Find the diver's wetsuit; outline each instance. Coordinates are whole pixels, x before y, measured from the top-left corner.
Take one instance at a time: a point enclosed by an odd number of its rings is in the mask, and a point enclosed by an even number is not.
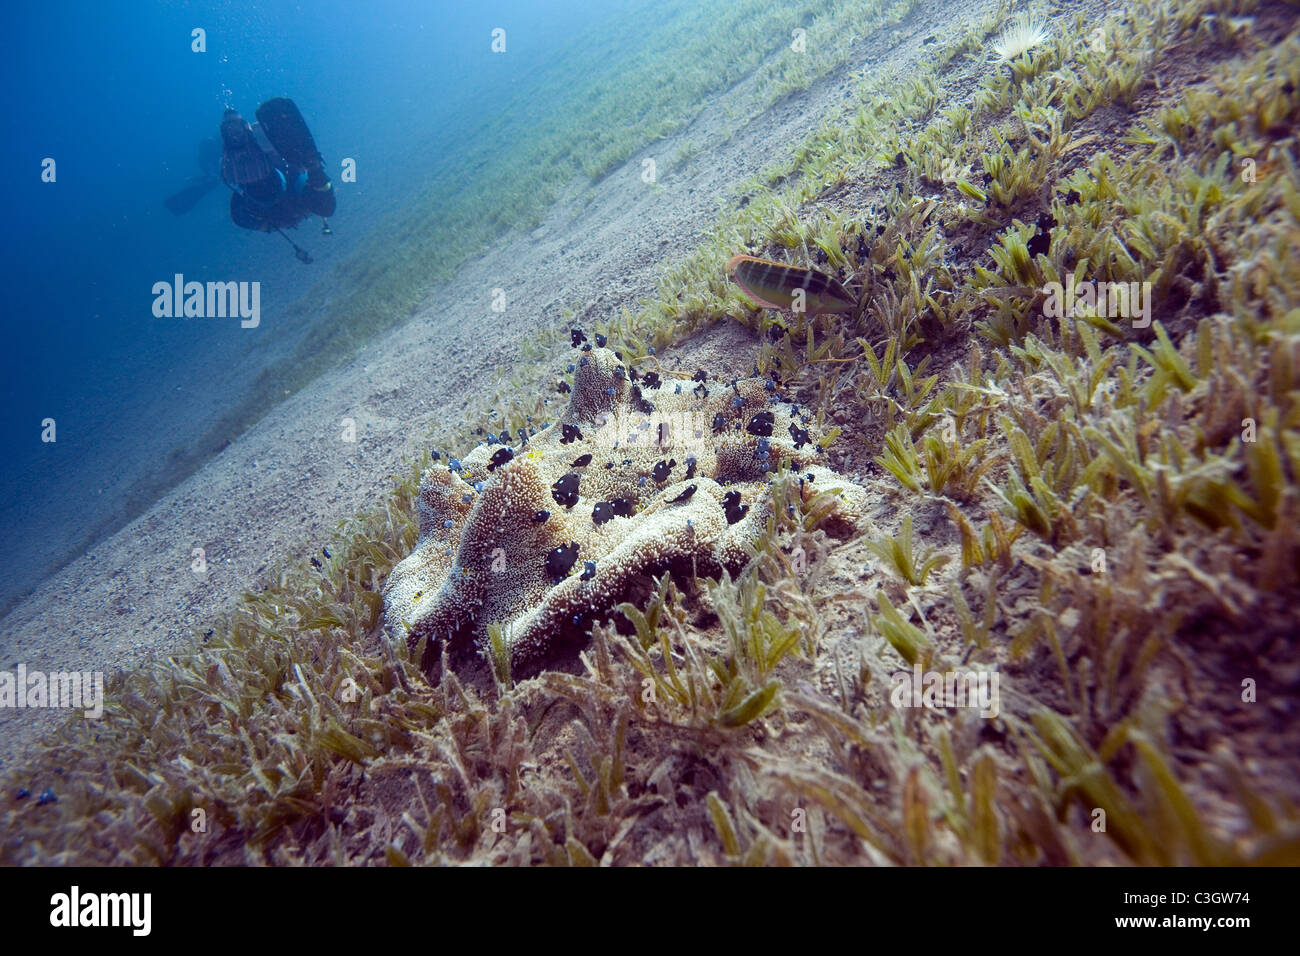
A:
[[[332,185],[324,171],[323,162],[293,105],[288,100],[271,100],[259,108],[259,118],[271,106],[270,118],[276,116],[275,107],[292,112],[288,125],[301,124],[301,130],[291,130],[291,138],[286,141],[284,130],[280,131],[280,142],[275,142],[269,130],[261,130],[268,138],[270,149],[264,148],[248,123],[235,110],[227,110],[221,125],[223,150],[222,178],[232,189],[230,211],[233,222],[243,228],[265,231],[294,226],[312,214],[326,218],[334,214],[336,203]]]

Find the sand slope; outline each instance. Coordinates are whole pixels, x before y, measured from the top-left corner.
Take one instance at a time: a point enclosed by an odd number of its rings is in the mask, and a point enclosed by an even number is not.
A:
[[[281,559],[318,550],[339,521],[372,503],[437,424],[454,423],[490,405],[498,369],[509,369],[523,341],[560,321],[562,308],[576,308],[587,326],[651,295],[658,270],[696,246],[730,187],[790,152],[843,99],[863,72],[906,70],[928,54],[927,37],[944,37],[994,7],[992,0],[926,5],[898,26],[858,40],[854,56],[837,72],[737,129],[728,127],[728,110],[743,111],[751,93],[749,81],[712,99],[693,126],[639,154],[594,187],[575,185],[531,235],[509,237],[430,294],[411,321],[375,342],[359,357],[286,400],[231,446],[133,522],[54,575],[0,621],[0,669],[111,671],[185,649],[219,612]],[[0,710],[0,766],[68,715],[62,711]],[[650,155],[659,161],[659,189],[640,181],[641,160]],[[692,160],[672,171],[668,162],[687,141],[695,150]],[[491,312],[492,289],[505,289],[508,309],[502,314]],[[194,548],[205,549],[206,574],[191,571]],[[355,419],[357,442],[342,441],[344,417]]]

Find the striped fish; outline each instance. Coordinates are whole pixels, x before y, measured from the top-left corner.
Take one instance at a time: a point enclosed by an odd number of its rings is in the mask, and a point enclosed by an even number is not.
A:
[[[727,265],[727,273],[756,304],[767,308],[793,310],[796,290],[804,290],[803,311],[811,316],[821,313],[845,313],[853,311],[857,304],[853,296],[836,280],[817,271],[788,265],[745,255],[735,255]]]

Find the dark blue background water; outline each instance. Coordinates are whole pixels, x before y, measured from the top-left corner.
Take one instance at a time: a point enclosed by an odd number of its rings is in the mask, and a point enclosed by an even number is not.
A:
[[[232,319],[161,320],[152,316],[152,284],[180,272],[188,279],[256,279],[262,284],[262,335],[275,335],[275,312],[295,300],[391,211],[441,170],[494,112],[524,106],[531,83],[557,50],[621,12],[630,0],[514,0],[510,2],[421,2],[185,3],[136,1],[9,5],[4,9],[3,177],[6,215],[0,229],[6,277],[3,316],[3,459],[0,463],[0,611],[83,543],[84,532],[123,509],[138,476],[162,465],[158,450],[182,442],[197,413],[212,416],[233,398],[222,392],[233,364],[259,360],[249,335]],[[259,102],[277,94],[294,98],[311,127],[340,195],[334,237],[324,238],[313,221],[293,235],[318,258],[310,267],[297,264],[281,237],[238,230],[228,219],[226,189],[220,186],[186,217],[174,217],[161,203],[196,173],[195,147],[215,132],[227,102],[251,118]],[[338,183],[338,161],[347,155],[358,162],[358,183]],[[492,28],[507,29],[508,55],[490,52]],[[57,183],[42,183],[40,163],[47,156],[57,161]],[[57,444],[40,442],[41,420],[57,420]],[[191,29],[206,29],[206,53],[191,52]]]

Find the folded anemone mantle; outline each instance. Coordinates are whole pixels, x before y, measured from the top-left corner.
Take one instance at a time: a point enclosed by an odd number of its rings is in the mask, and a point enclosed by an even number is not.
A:
[[[771,477],[784,459],[804,478],[797,485],[806,499],[822,491],[836,492],[835,522],[846,529],[862,524],[864,490],[817,463],[820,452],[807,415],[780,398],[773,384],[758,377],[724,382],[699,374],[689,380],[634,373],[610,349],[586,347],[576,368],[569,405],[562,418],[514,449],[500,444],[480,445],[461,460],[435,464],[422,475],[419,502],[419,536],[415,550],[395,567],[384,589],[386,626],[414,646],[425,636],[431,648],[446,640],[472,639],[485,648],[488,624],[498,623],[513,662],[544,660],[561,633],[580,633],[621,601],[636,578],[672,568],[708,576],[740,570],[750,557],[745,545],[766,527],[772,508]]]

